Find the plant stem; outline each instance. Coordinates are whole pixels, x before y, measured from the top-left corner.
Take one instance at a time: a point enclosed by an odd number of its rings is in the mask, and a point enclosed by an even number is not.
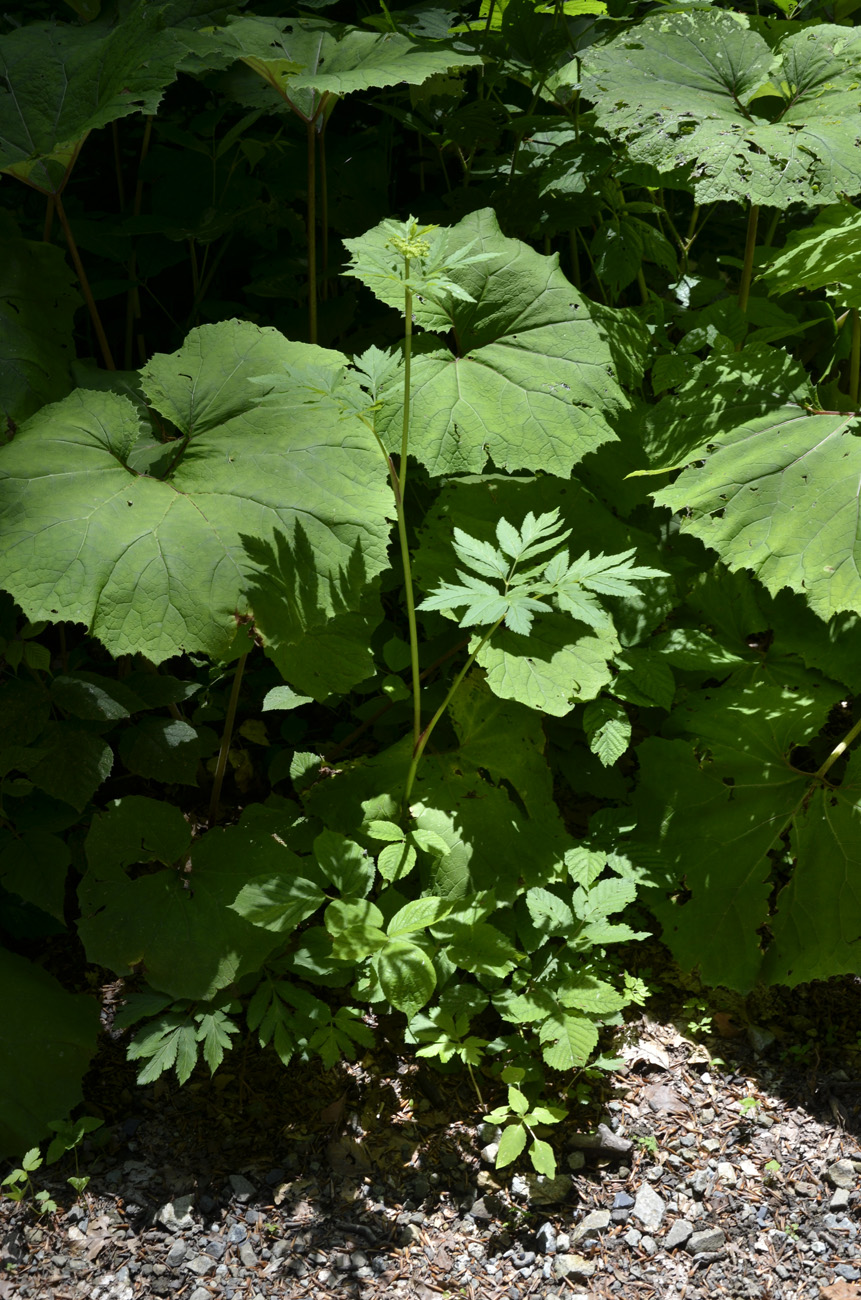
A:
[[[485,1106],[481,1092],[471,1064],[467,1059],[466,1063],[472,1083],[478,1098],[479,1102],[483,1109]]]
[[[317,297],[316,274],[316,137],[315,121],[313,117],[306,122],[307,160],[307,217],[308,289],[308,317],[309,341],[315,345],[317,341]]]
[[[324,300],[328,294],[328,195],[326,149],[325,138],[327,120],[324,116],[321,126],[319,141],[320,166],[321,208],[321,231],[322,271],[321,292]]]
[[[421,735],[415,748],[406,781],[403,802],[406,809],[410,797],[419,763],[432,733],[447,709],[450,702],[481,650],[504,620],[504,614],[486,632],[454,680],[442,703]]]
[[[849,391],[850,401],[857,407],[859,396],[859,378],[861,378],[861,317],[858,309],[852,308],[852,332],[849,374]]]
[[[393,478],[396,504],[399,539],[403,566],[409,632],[413,701],[413,740],[414,748],[419,744],[421,733],[421,684],[414,594],[404,506],[405,488],[407,475],[410,421],[412,314],[412,293],[407,282],[405,286],[405,313],[403,415],[399,471]],[[405,257],[405,280],[409,279],[410,259]]]
[[[99,344],[106,369],[113,371],[116,368],[101,320],[65,211],[60,194],[53,195],[54,206],[63,229],[67,244]]]
[[[243,673],[248,655],[247,650],[238,657],[233,684],[229,701],[221,744],[219,751],[210,802],[208,824],[211,828],[217,819],[218,807],[229,753]]]
[[[140,322],[142,316],[140,294],[137,279],[136,251],[134,242],[127,272],[132,285],[128,292],[126,311],[126,325],[124,355],[124,368],[131,369],[132,359],[135,325]],[[152,134],[153,116],[147,116],[139,159],[132,213],[134,217],[139,216],[142,207],[143,185],[142,167],[148,153]],[[142,366],[146,360],[146,351],[142,335],[139,331],[138,336],[139,361]]]
[[[835,747],[815,774],[814,780],[822,780],[830,769],[857,737],[861,732],[861,720],[860,718],[839,744]]]
[[[746,312],[752,278],[754,257],[756,246],[756,239],[758,219],[760,210],[758,205],[750,205],[743,268],[738,297],[738,306],[740,311]]]

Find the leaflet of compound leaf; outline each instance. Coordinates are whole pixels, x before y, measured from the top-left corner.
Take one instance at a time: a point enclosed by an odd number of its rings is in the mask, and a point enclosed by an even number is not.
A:
[[[660,570],[632,565],[634,549],[608,556],[602,553],[592,558],[588,550],[571,563],[567,549],[559,549],[548,562],[521,569],[517,567],[559,546],[570,534],[570,529],[560,532],[558,509],[536,517],[529,511],[519,531],[504,518],[497,521],[496,534],[500,549],[454,528],[454,549],[460,561],[475,573],[456,570],[461,584],[443,583],[420,604],[419,609],[447,611],[467,606],[460,622],[460,627],[504,623],[512,632],[529,636],[535,614],[556,608],[597,629],[606,626],[610,618],[596,596],[623,596],[636,593],[636,582],[665,575]],[[486,578],[502,583],[501,589]]]

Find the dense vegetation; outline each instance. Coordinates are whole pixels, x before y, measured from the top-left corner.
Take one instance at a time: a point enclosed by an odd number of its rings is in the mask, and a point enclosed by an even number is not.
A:
[[[69,7],[32,3],[25,26],[0,28],[0,419],[0,886],[4,1015],[0,1027],[0,1149],[22,1152],[74,1106],[97,1037],[98,1003],[79,983],[87,967],[130,978],[123,1017],[142,1081],[218,1065],[243,1032],[291,1059],[353,1057],[381,1033],[510,1084],[502,1162],[529,1148],[536,1169],[555,1167],[541,1129],[563,1113],[539,1101],[545,1077],[602,1067],[600,1036],[643,991],[613,953],[654,923],[680,964],[740,992],[861,971],[861,772],[851,745],[861,727],[861,558],[857,405],[861,364],[861,48],[850,0],[827,7],[784,0],[748,12],[701,3],[504,0],[409,8],[174,0],[69,0]]]

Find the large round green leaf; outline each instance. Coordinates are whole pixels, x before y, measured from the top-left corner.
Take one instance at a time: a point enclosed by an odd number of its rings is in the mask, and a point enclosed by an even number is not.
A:
[[[274,554],[283,601],[268,613],[272,636],[292,644],[339,613],[359,606],[366,582],[386,565],[390,500],[385,464],[370,432],[355,418],[320,425],[299,394],[292,400],[288,390],[277,406],[259,404],[267,387],[250,381],[298,362],[308,352],[337,372],[345,362],[341,355],[289,342],[276,331],[233,320],[193,331],[179,353],[154,358],[142,373],[142,386],[150,403],[180,434],[161,448],[144,430],[132,402],[117,393],[78,391],[35,415],[0,453],[0,583],[16,597],[31,619],[83,621],[114,655],[141,652],[156,663],[184,650],[226,656],[236,635],[237,619],[248,613]],[[149,477],[132,468],[132,459],[147,444],[162,453]]]
[[[87,841],[88,869],[78,890],[83,915],[78,928],[89,960],[125,975],[141,963],[149,984],[174,998],[207,999],[246,973],[258,969],[273,948],[281,944],[280,936],[252,924],[231,908],[243,888],[257,877],[292,869],[295,857],[280,838],[248,819],[233,827],[211,831],[195,843],[189,860],[172,861],[175,852],[184,855],[190,834],[179,809],[144,798],[131,796],[95,818]],[[126,867],[151,862],[170,863],[163,869],[129,878]]]
[[[441,302],[414,300],[415,320],[431,332],[417,342],[412,364],[410,451],[434,474],[479,472],[490,460],[501,470],[535,469],[567,478],[576,462],[614,437],[606,416],[624,406],[609,346],[590,316],[588,304],[559,269],[558,257],[544,257],[520,241],[504,236],[490,208],[470,214],[446,233],[447,256],[471,244],[471,254],[489,254],[486,259],[453,268],[450,278],[474,300],[446,296]],[[344,241],[359,262],[353,273],[384,301],[403,311],[403,294],[395,284],[361,273],[363,249],[382,250],[388,236],[385,222],[359,239]],[[398,386],[389,391],[382,421],[393,450],[400,445],[402,410]]]
[[[594,105],[599,124],[626,145],[632,157],[665,173],[681,168],[688,170],[697,204],[732,199],[779,207],[792,203],[824,204],[861,191],[861,164],[858,147],[861,106],[860,47],[856,32],[828,23],[794,32],[772,47],[741,15],[699,8],[680,13],[655,13],[604,46],[593,45],[565,71]]]
[[[0,1018],[0,1156],[19,1154],[43,1139],[50,1121],[63,1119],[81,1099],[81,1081],[95,1049],[98,1026],[98,1004],[94,998],[66,992],[46,971],[17,955],[0,948],[0,986],[3,992],[3,1012]]]

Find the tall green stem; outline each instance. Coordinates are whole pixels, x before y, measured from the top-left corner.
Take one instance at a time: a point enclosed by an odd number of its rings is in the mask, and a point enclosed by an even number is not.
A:
[[[405,809],[408,804],[419,763],[429,740],[436,726],[446,711],[452,699],[481,650],[504,620],[504,615],[488,629],[455,678],[442,703],[425,729],[421,734],[413,754],[406,781],[403,800]]]
[[[815,780],[822,780],[830,769],[857,737],[861,731],[861,718],[846,735],[846,736],[831,752],[828,757],[815,774]]]
[[[229,753],[242,679],[248,652],[244,652],[238,658],[217,761],[209,810],[209,827],[217,821],[218,808]]]
[[[413,702],[413,743],[416,748],[420,742],[421,728],[421,687],[416,616],[404,503],[408,463],[410,420],[412,315],[412,293],[407,282],[405,289],[404,383],[403,388],[403,418],[399,468],[397,476],[393,475],[393,486],[395,494],[399,539],[403,566],[409,631]],[[405,279],[409,281],[410,259],[405,257]]]
[[[90,316],[104,361],[105,368],[112,371],[116,369],[107,338],[80,256],[60,195],[56,193],[53,197],[54,206],[64,232],[67,245]]]
[[[861,317],[858,309],[852,308],[852,331],[849,378],[849,391],[850,401],[857,407],[859,396],[859,378],[861,378]]]
[[[754,257],[756,246],[757,227],[760,209],[758,205],[750,205],[743,268],[738,297],[738,306],[740,311],[746,312],[752,278]]]
[[[307,218],[308,292],[308,318],[309,340],[314,345],[317,341],[317,295],[316,272],[316,132],[314,117],[306,121],[307,167]]]

